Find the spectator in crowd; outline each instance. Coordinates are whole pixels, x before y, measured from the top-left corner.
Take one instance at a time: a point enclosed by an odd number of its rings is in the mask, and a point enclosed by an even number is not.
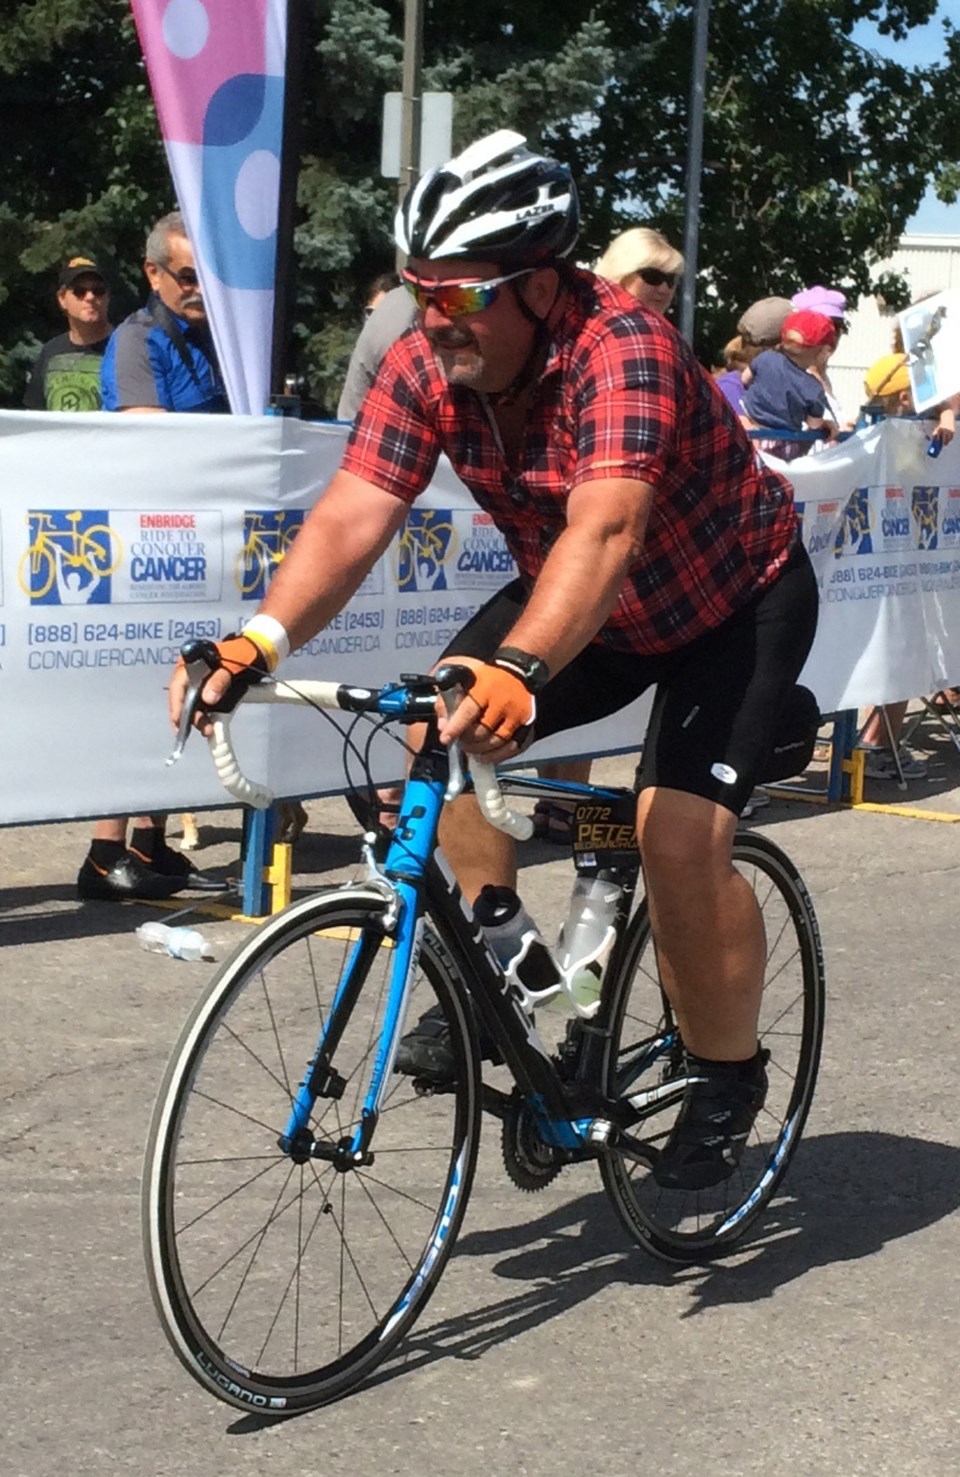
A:
[[[191,247],[181,212],[173,212],[159,219],[147,238],[144,271],[152,291],[148,302],[117,327],[105,354],[102,375],[103,409],[113,411],[148,413],[168,412],[224,413],[229,410]]]
[[[927,765],[923,759],[900,747],[900,738],[908,703],[900,701],[871,709],[858,744],[866,750],[865,773],[870,778],[883,780],[921,780],[926,777]],[[915,414],[907,357],[900,339],[900,348],[874,362],[867,372],[864,383],[867,399],[863,409],[863,419],[900,417]],[[956,415],[960,410],[960,396],[955,396],[936,409],[937,424],[932,437],[948,445],[955,432]],[[956,689],[949,689],[946,700],[955,701],[960,695]],[[895,336],[895,344],[899,335],[899,327]]]
[[[745,352],[753,359],[763,350],[779,346],[781,330],[784,320],[793,310],[790,300],[783,297],[771,296],[756,301],[743,313],[737,324],[737,333],[740,337]]]
[[[909,356],[901,349],[883,356],[870,367],[864,381],[867,398],[862,410],[866,419],[901,417],[915,414],[909,370]],[[956,418],[960,410],[960,395],[951,397],[929,414],[932,420],[936,416],[936,425],[931,437],[947,446],[953,439],[956,429]],[[898,328],[895,335],[895,343],[899,335]]]
[[[841,291],[816,284],[793,295],[791,301],[794,311],[808,310],[820,313],[829,318],[835,325],[838,338],[847,331],[846,313],[847,309],[847,298]],[[853,421],[845,415],[831,384],[826,364],[812,367],[810,371],[819,379],[826,393],[827,406],[834,421],[846,429],[852,429]]]
[[[353,350],[337,411],[337,419],[352,421],[375,378],[381,362],[387,351],[415,320],[416,308],[410,293],[401,285],[378,291],[378,285],[387,280],[381,276],[372,283],[364,311],[366,321]]]
[[[363,312],[364,319],[369,318],[385,297],[387,293],[401,285],[399,277],[395,271],[381,274],[374,278],[368,287]]]
[[[665,317],[671,306],[684,269],[684,258],[659,231],[646,227],[637,227],[629,229],[615,237],[596,265],[597,274],[620,285],[644,307]]]
[[[112,336],[102,366],[103,409],[133,413],[226,412],[228,407],[215,355],[191,247],[180,212],[163,216],[148,234],[144,270],[152,291],[147,304],[119,325]],[[109,900],[165,898],[186,890],[220,893],[228,884],[199,872],[184,855],[167,845],[163,815],[143,815],[133,818],[133,831],[127,844],[127,816],[97,821],[90,848],[77,876],[80,897]]]
[[[830,440],[836,438],[838,427],[827,414],[826,394],[822,385],[810,370],[825,364],[836,343],[837,334],[833,322],[824,315],[806,309],[788,314],[781,326],[779,348],[760,353],[743,373],[745,420],[755,428],[825,431]],[[807,451],[806,444],[786,440],[770,444],[769,448],[786,461]]]
[[[715,377],[718,388],[738,416],[743,416],[743,374],[756,355],[744,346],[743,338],[739,334],[727,342],[722,352],[723,368]]]
[[[109,319],[109,287],[104,273],[92,257],[76,255],[69,259],[60,272],[57,300],[66,319],[67,329],[43,345],[29,377],[23,403],[28,410],[72,411],[98,411],[101,406],[100,381],[101,364],[112,329]]]

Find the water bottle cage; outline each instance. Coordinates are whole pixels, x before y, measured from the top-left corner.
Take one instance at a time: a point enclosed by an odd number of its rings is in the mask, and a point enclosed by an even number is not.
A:
[[[580,972],[592,965],[603,965],[614,941],[616,929],[611,925],[597,948],[583,958],[571,963],[565,968],[554,959],[559,977],[555,982],[538,991],[524,983],[520,976],[532,946],[542,942],[537,931],[527,930],[522,936],[520,947],[503,970],[506,979],[520,997],[524,1009],[528,1014],[552,1002],[563,992],[568,997],[565,1003],[573,1013],[584,1019],[589,1019],[596,1015],[600,1003],[599,996],[585,1006],[577,1000],[574,993],[574,981]],[[602,968],[597,979],[602,977]]]
[[[561,973],[564,987],[570,998],[570,1003],[575,1013],[582,1018],[589,1019],[596,1015],[600,1005],[599,992],[596,999],[584,1006],[576,997],[574,987],[575,981],[578,975],[594,966],[598,982],[598,990],[608,958],[616,937],[616,927],[611,923],[600,943],[596,948],[580,958],[563,963],[561,959],[557,962]]]

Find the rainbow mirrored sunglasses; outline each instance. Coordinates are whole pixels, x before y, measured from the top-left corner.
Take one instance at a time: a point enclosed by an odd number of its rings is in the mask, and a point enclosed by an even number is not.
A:
[[[435,282],[428,285],[405,270],[401,274],[403,283],[414,298],[418,310],[424,312],[432,302],[444,317],[451,318],[482,312],[496,300],[502,285],[531,273],[537,269],[532,267],[513,272],[507,275],[483,281],[451,282]]]

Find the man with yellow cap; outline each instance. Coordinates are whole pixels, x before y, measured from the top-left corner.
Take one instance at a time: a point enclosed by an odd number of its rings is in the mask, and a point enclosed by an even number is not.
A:
[[[864,385],[868,399],[864,409],[872,413],[879,413],[888,418],[914,414],[914,404],[908,366],[908,355],[901,351],[882,356],[872,364],[865,375]],[[937,408],[937,424],[932,439],[946,446],[953,438],[956,427],[956,415],[960,408],[960,397],[954,395]]]

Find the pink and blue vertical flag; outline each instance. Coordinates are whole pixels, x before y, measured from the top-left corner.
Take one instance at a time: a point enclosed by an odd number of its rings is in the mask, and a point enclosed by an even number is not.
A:
[[[174,184],[193,247],[209,317],[232,410],[239,414],[264,414],[269,398],[282,143],[287,0],[131,0]]]

